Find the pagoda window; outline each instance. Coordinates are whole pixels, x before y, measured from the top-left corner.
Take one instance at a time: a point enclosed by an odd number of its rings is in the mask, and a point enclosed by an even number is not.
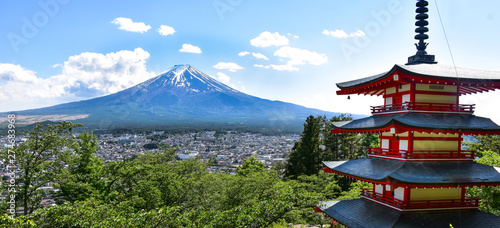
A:
[[[374,189],[375,193],[382,194],[383,194],[384,190],[383,192],[383,185],[378,184],[374,186],[375,190]]]
[[[389,139],[382,139],[381,142],[381,148],[384,149],[389,149]]]
[[[394,198],[399,200],[404,201],[404,195],[405,189],[401,187],[399,187],[395,189],[394,192]]]
[[[388,106],[393,104],[393,98],[391,97],[386,97],[385,100],[385,105]]]
[[[399,143],[399,150],[406,151],[408,150],[408,140],[400,140]]]
[[[411,101],[411,95],[410,94],[406,94],[402,96],[402,103],[412,102]]]

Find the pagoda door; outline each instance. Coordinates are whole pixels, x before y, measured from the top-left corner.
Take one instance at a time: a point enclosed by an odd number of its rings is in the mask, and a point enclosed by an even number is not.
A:
[[[390,144],[390,150],[394,152],[399,152],[399,144],[400,146],[399,140],[394,139],[392,140],[391,138],[390,142],[391,146]]]
[[[395,96],[394,99],[394,109],[398,109],[397,110],[401,109],[401,103],[403,103],[402,97],[400,96]]]
[[[384,197],[389,198],[393,198],[392,186],[388,184],[384,186],[384,194],[383,192]]]

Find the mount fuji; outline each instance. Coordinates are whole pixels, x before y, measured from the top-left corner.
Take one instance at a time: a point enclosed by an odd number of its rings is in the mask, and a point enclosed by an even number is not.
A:
[[[329,117],[339,114],[305,107],[289,103],[264,99],[249,95],[236,90],[220,82],[189,65],[176,65],[165,72],[144,82],[119,92],[112,94],[92,99],[62,104],[44,108],[13,112],[19,117],[25,116],[38,121],[56,120],[54,118],[68,119],[72,121],[85,124],[87,128],[98,129],[139,128],[160,129],[164,127],[186,126],[193,127],[200,126],[204,127],[217,126],[247,126],[269,128],[300,129],[306,117],[310,115],[325,115]]]

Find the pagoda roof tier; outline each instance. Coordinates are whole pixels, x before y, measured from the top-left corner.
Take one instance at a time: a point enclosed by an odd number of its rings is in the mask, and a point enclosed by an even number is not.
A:
[[[401,212],[365,199],[354,199],[356,200],[336,201],[325,202],[324,207],[317,208],[340,223],[353,228],[392,227],[403,227],[407,228],[416,227],[425,227],[429,228],[440,227],[450,227],[450,223],[454,228],[467,227],[477,227],[492,228],[497,227],[500,222],[500,217],[477,210],[438,211],[416,212]]]
[[[369,157],[355,160],[345,161],[327,161],[323,162],[327,168],[324,172],[330,172],[364,181],[375,183],[382,183],[395,182],[410,185],[468,185],[472,186],[491,185],[500,185],[500,168],[480,164],[473,161],[450,161],[428,162],[409,162]]]
[[[500,72],[496,71],[475,70],[436,64],[427,64],[405,65],[396,64],[390,71],[372,76],[345,82],[337,83],[337,87],[341,89],[336,93],[339,95],[355,94],[374,95],[383,95],[386,88],[404,83],[423,83],[449,85],[459,85],[459,91],[461,95],[466,94],[471,94],[481,92],[486,92],[491,90],[500,89]]]
[[[432,133],[458,133],[466,135],[496,135],[500,134],[500,127],[488,118],[479,117],[472,115],[435,114],[419,113],[410,113],[387,115],[378,115],[349,121],[337,122],[333,123],[335,128],[330,132],[335,133],[371,133],[388,132],[391,128],[395,128],[395,133],[399,133],[408,131],[412,131]]]

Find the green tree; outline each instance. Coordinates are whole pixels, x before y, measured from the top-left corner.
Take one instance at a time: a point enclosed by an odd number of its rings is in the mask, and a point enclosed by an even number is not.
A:
[[[265,171],[264,165],[265,164],[261,162],[254,156],[252,156],[246,160],[245,161],[241,166],[237,167],[236,172],[236,174],[246,176],[252,173],[260,172]]]
[[[63,169],[57,176],[57,180],[55,186],[59,188],[58,201],[69,201],[73,202],[79,200],[85,200],[100,190],[101,182],[103,161],[95,156],[96,151],[99,149],[97,138],[93,133],[85,132],[78,135],[79,140],[70,145],[72,151],[68,151],[64,154],[60,155],[62,160],[67,164],[67,169]]]
[[[301,175],[311,175],[316,174],[319,170],[321,166],[320,155],[320,127],[321,117],[308,116],[304,125],[304,129],[300,136],[300,140],[296,142],[289,154],[286,169],[285,176],[291,178],[296,178]]]
[[[39,123],[35,124],[34,128],[24,133],[27,140],[19,145],[11,149],[14,153],[15,164],[17,165],[17,173],[19,177],[16,181],[17,187],[16,202],[20,202],[24,209],[24,215],[28,214],[40,207],[40,203],[46,193],[48,193],[41,188],[53,182],[58,173],[64,168],[65,163],[61,160],[62,154],[67,152],[68,148],[72,143],[74,139],[72,132],[73,128],[83,126],[80,124],[73,124],[70,122],[61,122],[56,125],[48,125],[44,126]],[[8,150],[3,150],[0,155],[0,158],[7,160],[13,159],[9,155]]]
[[[497,135],[493,136],[490,135],[486,136],[474,136],[477,141],[477,143],[464,143],[464,145],[468,146],[468,149],[471,150],[476,151],[478,156],[482,156],[483,151],[492,151],[498,154],[500,154],[500,136]]]
[[[470,150],[477,151],[476,156],[480,157],[474,161],[486,165],[500,167],[500,136],[476,136],[477,143],[464,143],[468,148]],[[486,212],[494,214],[500,216],[500,187],[496,186],[486,186],[484,187],[476,187],[468,188],[466,194],[471,197],[481,199],[480,204],[480,209]]]
[[[0,216],[0,228],[22,228],[37,227],[37,225],[31,220],[26,220],[18,218],[14,218],[9,216],[6,214],[2,215],[4,216]]]
[[[500,216],[500,187],[496,186],[485,186],[483,187],[476,187],[468,188],[466,192],[468,196],[475,198],[480,198],[481,200],[480,205],[480,209],[486,212],[494,214]],[[476,162],[487,165],[491,166],[500,167],[500,155],[497,153],[490,150],[485,150],[487,151],[482,151],[482,157],[476,160]],[[491,148],[491,145],[486,145],[485,144],[486,148]]]
[[[283,181],[276,170],[266,170],[263,164],[254,157],[249,158],[237,171],[237,176],[226,173],[212,173],[207,170],[209,163],[203,163],[197,157],[181,161],[175,160],[175,148],[169,148],[158,154],[149,153],[138,155],[134,160],[116,161],[104,163],[94,156],[98,148],[97,138],[91,133],[85,132],[75,138],[66,132],[60,135],[60,144],[66,146],[58,148],[59,154],[51,160],[58,161],[57,165],[51,165],[49,169],[39,169],[41,173],[54,170],[49,179],[59,184],[62,193],[59,197],[65,201],[56,206],[34,209],[28,214],[7,222],[15,227],[32,226],[45,227],[266,227],[287,222],[312,223],[316,224],[324,222],[324,215],[314,212],[313,207],[317,205],[317,201],[338,198],[342,189],[336,176],[322,173],[297,176],[296,180]],[[20,226],[26,221],[33,221],[26,225]],[[1,217],[0,221],[8,221]]]
[[[322,145],[324,145],[324,149],[322,152],[322,160],[327,161],[348,160],[357,159],[366,156],[368,152],[367,147],[377,147],[379,143],[379,140],[377,136],[373,134],[363,134],[363,135],[352,133],[332,134],[331,130],[335,128],[335,125],[352,120],[352,116],[344,114],[332,117],[330,120],[323,118],[323,127],[321,131],[323,138]]]

